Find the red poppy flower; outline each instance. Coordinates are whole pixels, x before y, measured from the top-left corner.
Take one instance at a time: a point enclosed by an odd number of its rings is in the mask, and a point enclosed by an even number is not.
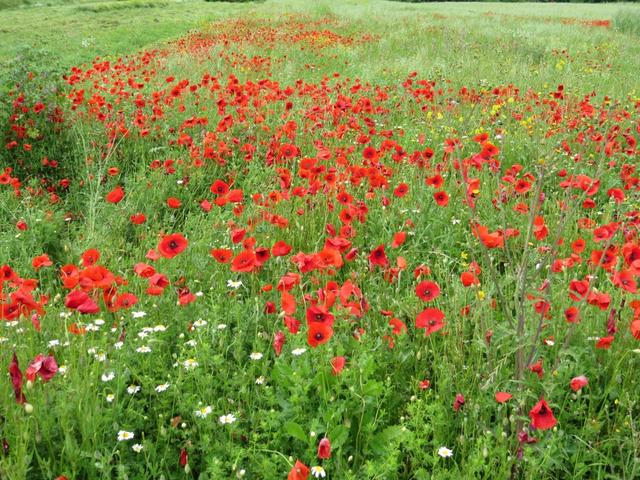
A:
[[[179,208],[182,204],[180,200],[174,197],[169,197],[167,200],[167,206],[170,208],[175,209]]]
[[[32,382],[35,381],[36,374],[40,376],[44,382],[51,380],[55,375],[58,370],[58,366],[53,356],[45,356],[41,354],[38,354],[26,370],[25,374],[27,379]]]
[[[495,397],[496,401],[501,404],[506,402],[512,398],[512,394],[511,394],[507,392],[496,392]]]
[[[307,338],[308,344],[312,347],[316,347],[329,341],[333,334],[333,330],[331,325],[325,323],[317,322],[310,322],[308,325]]]
[[[132,224],[139,225],[143,224],[146,220],[146,216],[145,215],[141,213],[137,213],[130,216],[130,221]]]
[[[480,282],[476,275],[474,273],[467,271],[466,271],[461,274],[460,279],[464,287],[468,287],[478,285],[480,284]]]
[[[304,464],[297,459],[295,464],[290,471],[288,475],[287,480],[307,480],[310,472],[310,469]]]
[[[434,199],[438,205],[443,207],[447,206],[449,202],[449,198],[448,194],[444,191],[439,191],[433,194]]]
[[[14,351],[12,359],[9,366],[9,372],[11,379],[13,387],[16,400],[17,403],[22,404],[26,403],[26,398],[22,390],[23,378],[22,373],[20,369],[17,357]]]
[[[186,249],[188,245],[188,241],[182,234],[178,233],[168,235],[164,236],[160,242],[157,248],[159,254],[165,258],[173,258],[182,252]]]
[[[120,202],[124,197],[124,191],[121,186],[117,186],[110,192],[106,195],[106,201],[110,203],[116,204]]]
[[[233,255],[233,251],[230,249],[219,248],[217,249],[213,249],[209,252],[215,260],[220,263],[229,263]]]
[[[409,186],[405,183],[400,183],[394,190],[393,195],[399,198],[400,198],[404,196],[408,193],[409,190]]]
[[[418,297],[425,302],[429,302],[437,298],[440,294],[440,288],[437,283],[430,281],[426,280],[421,282],[417,285],[415,290]]]
[[[462,407],[465,403],[465,399],[463,395],[459,393],[455,397],[454,401],[453,406],[454,411],[458,412]]]
[[[416,319],[416,328],[425,328],[425,337],[443,328],[445,315],[442,311],[436,308],[427,308],[418,315]]]
[[[343,356],[336,356],[338,357],[334,357],[331,361],[332,371],[332,375],[336,376],[340,374],[344,368],[346,363],[346,358]]]
[[[65,300],[65,306],[68,308],[73,309],[77,311],[82,314],[90,314],[97,313],[100,311],[98,306],[94,300],[85,292],[81,290],[74,290],[68,294]]]
[[[393,248],[397,248],[404,244],[407,236],[406,232],[399,232],[394,235],[393,240],[391,245]]]
[[[271,250],[272,254],[276,257],[285,256],[289,254],[292,248],[292,247],[285,242],[281,240],[276,242],[273,246]]]
[[[377,265],[378,266],[385,267],[389,265],[389,262],[385,252],[385,246],[382,244],[377,247],[370,253],[369,257],[369,261],[371,266]]]
[[[235,257],[232,262],[231,271],[238,272],[244,272],[246,273],[254,271],[258,265],[255,253],[251,250],[244,250]]]
[[[98,250],[94,249],[89,249],[83,253],[81,257],[82,259],[82,263],[84,267],[95,265],[98,261],[100,257],[100,254]]]
[[[533,428],[541,430],[551,429],[558,423],[546,401],[543,398],[530,410],[529,415],[531,419]]]
[[[580,390],[584,387],[589,383],[587,378],[585,376],[581,375],[573,378],[570,383],[570,385],[573,391],[576,392]]]
[[[37,271],[41,269],[39,268],[51,266],[53,264],[48,255],[47,254],[43,254],[41,255],[33,258],[32,263],[33,268]]]
[[[565,318],[568,323],[579,323],[580,319],[580,314],[579,310],[575,307],[569,307],[571,308],[566,309],[564,313],[565,313]]]
[[[223,181],[218,179],[211,185],[210,190],[213,193],[217,195],[226,195],[229,191],[229,185]]]
[[[609,349],[615,337],[613,336],[606,336],[608,337],[603,337],[598,340],[596,344],[596,348],[599,349]]]
[[[282,331],[278,331],[274,336],[273,345],[274,350],[276,354],[276,356],[279,356],[286,341],[286,339],[285,335]]]
[[[327,459],[331,458],[331,447],[330,440],[326,437],[320,440],[318,447],[317,456],[320,459]]]
[[[329,312],[325,309],[315,305],[311,305],[306,312],[307,324],[318,323],[325,324],[329,326],[333,326],[334,322],[334,315]]]
[[[535,373],[538,375],[539,379],[543,379],[544,371],[542,365],[542,360],[540,359],[534,364],[529,366],[529,370],[533,373]]]

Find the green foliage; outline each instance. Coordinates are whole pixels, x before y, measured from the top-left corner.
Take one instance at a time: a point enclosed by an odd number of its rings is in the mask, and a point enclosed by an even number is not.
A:
[[[620,32],[637,36],[640,36],[640,11],[636,10],[622,8],[613,16],[613,28]]]

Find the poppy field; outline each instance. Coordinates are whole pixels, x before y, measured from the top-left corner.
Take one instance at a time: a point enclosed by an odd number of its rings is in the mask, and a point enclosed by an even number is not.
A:
[[[494,5],[271,1],[245,4],[190,2],[145,6],[123,2],[81,4],[88,22],[130,15],[131,45],[121,35],[112,55],[99,28],[91,41],[51,33],[44,42],[58,57],[4,45],[0,113],[0,460],[1,479],[356,479],[565,478],[632,479],[640,477],[640,122],[640,36],[617,27],[617,6]],[[74,4],[2,12],[31,18],[79,9]],[[168,30],[142,21],[166,6]],[[640,8],[625,7],[625,21],[640,20]],[[190,17],[179,32],[180,9],[191,9]]]

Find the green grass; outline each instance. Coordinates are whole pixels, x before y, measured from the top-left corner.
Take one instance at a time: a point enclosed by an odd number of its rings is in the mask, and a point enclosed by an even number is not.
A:
[[[15,350],[23,373],[37,354],[52,355],[66,368],[46,383],[40,377],[22,386],[29,408],[17,403],[8,374],[0,377],[0,459],[1,480],[80,479],[284,479],[297,459],[310,466],[323,465],[329,479],[632,479],[640,476],[640,378],[640,344],[630,329],[640,310],[614,273],[638,277],[629,249],[640,245],[633,213],[639,210],[637,159],[640,45],[631,25],[640,8],[632,5],[445,3],[274,0],[252,3],[122,0],[0,10],[0,114],[0,266],[9,265],[21,279],[0,277],[0,304],[25,303],[16,321],[0,321],[0,369],[6,373]],[[211,249],[268,250],[281,240],[292,246],[290,254],[271,257],[250,274],[213,259]],[[332,304],[334,337],[315,348],[307,336],[312,302]],[[530,409],[544,396],[559,423],[548,431],[531,429]],[[173,258],[153,258],[165,234],[183,233],[189,246]],[[445,313],[445,327],[426,336],[416,318],[427,307]],[[82,315],[68,302],[70,289],[88,292],[101,311]],[[243,201],[223,203],[211,185],[218,179],[243,192]],[[416,288],[422,280],[436,281],[442,293],[430,302],[417,297]],[[152,290],[142,262],[170,281],[162,292]],[[135,294],[138,303],[107,308],[113,291]],[[292,281],[297,311],[284,315],[286,299],[278,289]],[[587,278],[588,301],[571,299],[569,285]],[[83,253],[97,249],[102,270],[84,267]],[[326,435],[332,443],[331,459],[317,458],[318,442]],[[617,264],[607,265],[596,254],[615,245]],[[371,251],[384,244],[389,265],[376,265]],[[581,323],[568,324],[564,313],[571,305],[580,308]],[[61,275],[60,267],[84,270],[82,283],[69,285],[75,274]],[[569,384],[578,375],[588,376],[589,384],[576,394]],[[460,275],[474,271],[481,285],[465,287]],[[341,375],[332,375],[332,359],[347,357]],[[106,200],[117,185],[126,193],[118,204]],[[279,356],[273,347],[277,331],[287,339]],[[331,265],[304,271],[311,261],[299,252]],[[611,349],[596,348],[597,340],[612,333]],[[23,298],[47,299],[44,313]],[[33,260],[44,253],[53,265],[38,268]],[[300,334],[290,333],[290,315],[301,321]],[[449,204],[438,205],[435,191],[448,192]],[[506,404],[494,400],[498,391],[514,394]],[[118,441],[118,431],[134,432],[133,440]],[[528,368],[539,360],[545,373],[539,376]],[[454,450],[450,459],[437,455],[441,446]],[[490,244],[504,230],[503,249]],[[145,214],[144,224],[132,223],[132,214]],[[474,224],[496,233],[487,240]],[[230,425],[219,420],[227,413],[237,417]],[[18,196],[7,178],[20,180]],[[405,242],[392,243],[398,232],[406,233]],[[167,206],[170,198],[181,200],[178,209]],[[233,240],[244,228],[244,245]],[[573,242],[586,240],[583,253]]]

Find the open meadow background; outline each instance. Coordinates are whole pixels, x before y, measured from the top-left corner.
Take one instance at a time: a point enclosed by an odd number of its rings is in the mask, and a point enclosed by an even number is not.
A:
[[[221,2],[159,0],[57,1],[0,0],[0,370],[0,479],[461,479],[640,478],[640,331],[640,189],[638,141],[640,137],[640,5],[631,3],[418,3],[356,0]]]

